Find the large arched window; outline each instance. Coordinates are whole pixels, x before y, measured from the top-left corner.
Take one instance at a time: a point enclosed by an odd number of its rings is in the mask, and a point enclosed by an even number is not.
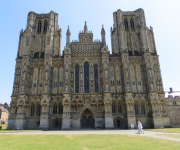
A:
[[[122,107],[120,103],[118,105],[118,113],[122,113]]]
[[[37,116],[40,116],[41,112],[41,107],[40,103],[37,107]]]
[[[143,103],[141,105],[141,111],[142,115],[145,115],[145,107]]]
[[[86,62],[84,65],[84,91],[85,93],[89,93],[89,64]]]
[[[128,30],[128,22],[126,18],[125,18],[124,22],[125,30]]]
[[[40,34],[41,30],[41,20],[39,20],[38,25],[38,31]]]
[[[63,105],[61,103],[59,106],[59,114],[63,114]]]
[[[130,22],[131,26],[131,29],[134,30],[134,22],[132,18],[131,18]]]
[[[79,93],[79,66],[77,64],[75,67],[75,93]]]
[[[53,109],[53,114],[57,114],[57,106],[58,105],[54,104]]]
[[[48,31],[47,30],[47,20],[45,20],[44,23],[44,32]]]
[[[96,65],[94,65],[94,73],[95,87],[95,92],[99,92],[98,89],[98,66]]]
[[[134,106],[135,108],[135,115],[139,115],[139,111],[138,104],[136,102]]]
[[[35,116],[34,115],[35,106],[33,105],[31,105],[31,116]]]

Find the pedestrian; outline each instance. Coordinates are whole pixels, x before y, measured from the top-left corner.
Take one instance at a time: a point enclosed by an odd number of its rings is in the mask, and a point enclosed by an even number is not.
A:
[[[140,129],[140,133],[143,133],[144,134],[142,123],[139,122],[141,127]]]
[[[138,126],[138,130],[137,134],[140,134],[141,128],[140,121],[137,122]]]

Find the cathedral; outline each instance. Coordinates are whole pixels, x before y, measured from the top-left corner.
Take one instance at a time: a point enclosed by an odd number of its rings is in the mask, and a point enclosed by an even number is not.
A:
[[[106,44],[106,32],[103,25],[101,31],[101,40],[94,40],[92,31],[89,31],[86,21],[83,30],[78,33],[79,40],[70,41],[71,34],[69,26],[66,33],[66,45],[61,56],[61,41],[62,35],[58,23],[58,14],[52,11],[47,14],[39,14],[29,11],[26,29],[20,31],[18,51],[17,54],[14,79],[13,90],[10,106],[10,113],[8,125],[8,130],[17,125],[21,129],[42,129],[47,130],[64,129],[128,129],[137,127],[137,121],[141,122],[145,128],[162,128],[171,126],[169,116],[167,112],[167,106],[163,86],[159,61],[159,57],[157,53],[154,36],[153,29],[146,26],[145,14],[143,9],[138,9],[134,11],[122,11],[119,9],[113,13],[114,24],[111,28],[111,37],[112,55]]]

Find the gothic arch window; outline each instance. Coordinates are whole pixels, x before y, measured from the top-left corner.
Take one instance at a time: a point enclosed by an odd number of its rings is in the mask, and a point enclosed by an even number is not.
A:
[[[31,116],[34,116],[34,112],[35,108],[34,104],[32,105],[31,106]]]
[[[112,107],[112,113],[116,113],[116,106],[113,102]]]
[[[126,18],[124,20],[125,30],[128,30],[128,22]]]
[[[59,106],[59,114],[63,114],[63,105],[61,103]]]
[[[139,115],[139,111],[138,104],[136,102],[134,106],[135,108],[135,115]]]
[[[37,116],[40,116],[41,114],[41,107],[40,103],[37,107]]]
[[[45,20],[44,23],[44,32],[48,31],[47,30],[47,20]]]
[[[120,103],[118,105],[118,113],[122,113],[122,107]]]
[[[141,114],[144,115],[145,115],[145,106],[142,102],[141,107]]]
[[[41,20],[39,20],[38,25],[38,33],[42,32],[41,31]]]
[[[131,29],[134,30],[134,22],[132,18],[131,18],[130,22],[131,26]]]
[[[84,91],[85,93],[89,93],[89,64],[86,62],[84,65]]]
[[[53,109],[53,114],[57,114],[57,104],[54,104]]]
[[[98,66],[96,65],[94,65],[94,73],[95,87],[95,92],[99,92],[98,89]]]
[[[79,93],[79,66],[77,64],[75,67],[75,93]]]

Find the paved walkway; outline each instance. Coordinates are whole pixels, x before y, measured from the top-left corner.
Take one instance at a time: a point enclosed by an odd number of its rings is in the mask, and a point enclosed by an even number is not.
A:
[[[142,136],[161,139],[167,140],[176,141],[180,142],[180,139],[176,138],[161,136],[156,135],[159,134],[163,134],[176,135],[180,135],[180,133],[167,133],[161,132],[149,131],[145,131],[145,134],[137,134],[137,130],[71,130],[67,131],[63,130],[60,130],[56,131],[36,131],[14,132],[0,133],[1,134],[21,134],[19,135],[28,134],[66,134],[64,135],[71,134],[124,134],[131,135]]]

